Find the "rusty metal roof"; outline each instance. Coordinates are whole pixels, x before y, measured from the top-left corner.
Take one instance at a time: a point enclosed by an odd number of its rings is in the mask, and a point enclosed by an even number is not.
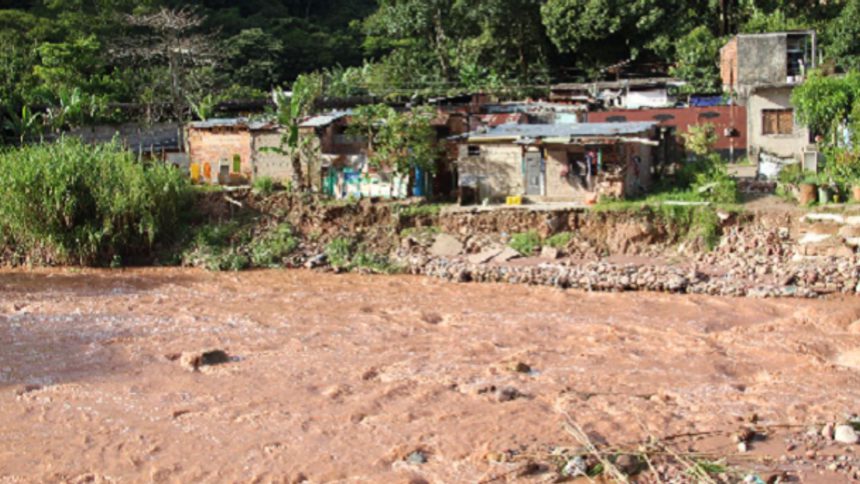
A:
[[[638,134],[649,131],[659,123],[649,122],[594,123],[562,124],[506,124],[491,129],[473,132],[468,135],[469,141],[495,140],[508,139],[512,141],[523,140],[532,140],[548,138],[620,137]]]

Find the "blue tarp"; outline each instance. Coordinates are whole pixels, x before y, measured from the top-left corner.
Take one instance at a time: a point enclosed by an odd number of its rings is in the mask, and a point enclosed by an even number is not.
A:
[[[723,96],[719,95],[720,96],[691,96],[690,101],[690,106],[695,107],[711,107],[720,106],[724,104]]]

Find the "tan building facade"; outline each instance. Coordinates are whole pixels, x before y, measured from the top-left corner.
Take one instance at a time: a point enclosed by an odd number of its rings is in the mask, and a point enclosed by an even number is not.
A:
[[[526,125],[519,128],[504,126],[489,132],[470,137],[459,146],[458,168],[461,186],[475,191],[478,200],[501,201],[510,196],[522,196],[533,201],[566,201],[583,202],[602,196],[621,198],[642,194],[651,187],[654,152],[658,145],[654,123],[596,123],[542,128],[542,125]]]
[[[784,87],[770,87],[754,89],[748,99],[748,135],[749,141],[748,152],[750,157],[757,160],[768,155],[779,158],[801,161],[804,153],[810,146],[810,130],[797,122],[791,100],[792,86]]]

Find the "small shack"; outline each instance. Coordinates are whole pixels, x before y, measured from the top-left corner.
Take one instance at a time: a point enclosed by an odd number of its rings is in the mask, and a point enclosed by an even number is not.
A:
[[[299,129],[305,148],[302,156],[306,169],[311,173],[314,187],[318,184],[321,192],[337,199],[350,198],[404,198],[409,196],[409,177],[399,176],[371,166],[367,154],[367,141],[365,137],[349,132],[350,111],[339,111],[310,117],[302,122]]]
[[[585,202],[601,195],[620,198],[638,195],[648,190],[652,182],[652,167],[655,149],[660,145],[655,122],[628,122],[624,123],[598,123],[526,125],[510,124],[469,134],[461,139],[458,158],[459,184],[463,193],[475,193],[477,200],[489,199],[496,201],[512,196],[523,196],[532,201],[570,201]]]
[[[278,125],[271,121],[252,121],[246,118],[231,118],[229,119],[215,119],[190,123],[188,127],[188,149],[190,161],[190,174],[193,181],[206,184],[235,185],[249,184],[255,177],[270,176],[270,172],[276,174],[278,179],[289,179],[291,172],[289,158],[283,155],[265,153],[262,173],[258,171],[254,161],[262,146],[279,146],[280,132]]]

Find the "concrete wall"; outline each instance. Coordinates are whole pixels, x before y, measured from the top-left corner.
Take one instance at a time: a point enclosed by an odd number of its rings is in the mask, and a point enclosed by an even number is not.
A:
[[[546,182],[546,199],[551,200],[557,199],[572,200],[583,199],[588,192],[588,188],[582,182],[581,178],[572,174],[564,175],[568,167],[568,162],[571,157],[584,158],[584,150],[579,147],[569,147],[560,146],[556,147],[549,147],[545,150]]]
[[[247,182],[251,180],[253,172],[252,161],[251,133],[246,129],[219,128],[215,129],[198,129],[190,128],[187,133],[192,176],[195,171],[194,165],[199,166],[200,182],[214,184],[219,184],[219,175],[224,165],[229,167],[230,176],[234,182]],[[233,171],[233,159],[237,154],[240,159],[240,169],[238,173]],[[209,176],[205,176],[208,170]]]
[[[479,198],[491,198],[496,199],[525,194],[525,178],[523,172],[523,151],[520,146],[508,144],[496,145],[490,144],[472,145],[480,148],[480,156],[468,156],[468,145],[462,144],[459,149],[458,167],[461,181],[466,177],[474,176],[478,178]]]
[[[631,144],[622,145],[622,161],[626,162],[625,173],[625,194],[632,195],[638,194],[639,191],[649,191],[653,183],[651,170],[654,156],[653,155],[655,148],[644,144]],[[638,165],[636,161],[637,156],[639,160]]]
[[[769,84],[784,84],[787,80],[787,56],[786,43],[787,35],[783,33],[749,36],[742,35],[738,37],[738,65],[737,80],[738,90],[744,97],[747,93],[746,88],[756,85]]]
[[[633,109],[663,107],[671,106],[674,102],[670,97],[667,90],[664,88],[662,89],[657,89],[638,91],[631,91],[623,96],[623,104],[626,109]]]
[[[282,134],[276,131],[261,131],[252,133],[252,145],[254,178],[270,177],[277,181],[285,183],[291,181],[293,175],[292,164],[288,155],[265,150],[264,148],[277,148],[281,146]]]
[[[792,108],[790,97],[792,88],[788,87],[778,88],[757,89],[749,98],[748,105],[748,133],[749,139],[748,152],[751,158],[756,159],[761,151],[785,158],[792,157],[801,161],[803,151],[809,144],[809,129],[799,126],[795,118],[794,133],[782,135],[781,134],[763,135],[762,111],[768,109],[785,109]]]
[[[75,128],[66,135],[77,137],[86,143],[105,143],[110,142],[116,137],[120,144],[135,152],[141,151],[145,152],[152,151],[159,154],[162,150],[171,151],[181,149],[182,129],[179,124],[170,122],[154,123],[150,125],[141,123],[127,123],[116,125],[98,125]]]

